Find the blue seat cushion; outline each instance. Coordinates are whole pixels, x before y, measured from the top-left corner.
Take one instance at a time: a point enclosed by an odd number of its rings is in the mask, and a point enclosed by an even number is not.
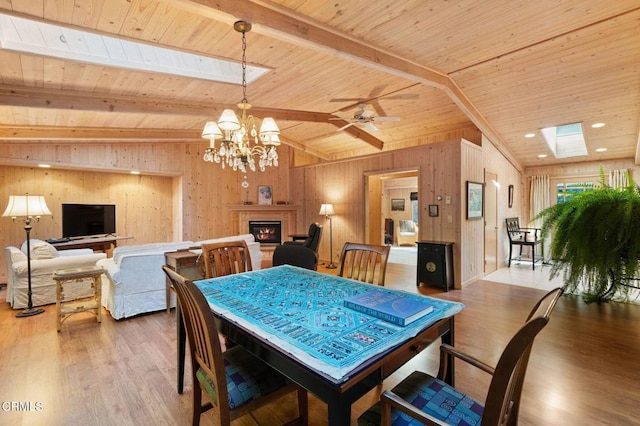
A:
[[[470,425],[480,425],[483,410],[483,406],[478,402],[438,379],[421,372],[414,372],[391,391],[422,411],[451,425],[465,426]],[[379,425],[381,421],[381,413],[379,402],[360,416],[358,420],[358,426],[370,426]],[[397,410],[392,409],[392,426],[421,425],[424,424]]]
[[[234,409],[279,389],[288,384],[288,379],[239,346],[237,346],[223,353],[229,399],[229,408]],[[196,377],[213,402],[217,400],[216,386],[209,375],[200,368],[197,372]]]

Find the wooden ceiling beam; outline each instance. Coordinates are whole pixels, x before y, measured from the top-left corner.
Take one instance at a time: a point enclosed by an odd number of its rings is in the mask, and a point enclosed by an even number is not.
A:
[[[232,0],[162,0],[166,3],[215,20],[231,24],[236,20],[241,19],[251,22],[255,32],[304,47],[341,57],[349,61],[430,86],[442,89],[507,159],[520,171],[524,171],[524,166],[511,151],[503,139],[459,87],[449,75],[421,65],[367,44],[312,21],[304,16],[278,6],[257,0],[249,2],[240,2]]]
[[[219,104],[214,105],[193,103],[187,104],[164,99],[144,100],[135,97],[115,96],[106,97],[86,92],[67,92],[49,89],[16,86],[0,85],[0,105],[35,108],[57,109],[83,111],[125,113],[180,115],[191,116],[211,117],[212,112],[234,106]],[[66,138],[96,140],[104,140],[116,138],[119,133],[122,140],[127,139],[126,135],[130,133],[133,140],[152,139],[152,134],[165,141],[186,138],[201,137],[198,132],[182,131],[185,136],[180,135],[180,131],[172,130],[153,129],[146,137],[138,137],[143,130],[129,129],[104,129],[101,133],[85,129],[69,129],[57,127],[52,127],[52,133],[38,134],[35,129],[43,129],[39,126],[34,128],[20,127],[0,130],[0,136],[4,139],[54,139],[57,133],[62,139]],[[290,121],[328,123],[342,123],[338,127],[346,126],[347,121],[332,121],[337,117],[329,113],[271,108],[252,107],[251,112],[261,117],[270,116],[277,120]],[[344,131],[381,150],[383,142],[364,131],[351,127]],[[299,145],[295,148],[300,149]]]
[[[384,145],[383,141],[364,131],[360,129],[356,126],[352,125],[341,130],[347,133],[366,142],[375,148],[382,150]],[[328,122],[339,128],[343,127],[350,123],[347,121],[338,119],[338,120],[335,119]]]

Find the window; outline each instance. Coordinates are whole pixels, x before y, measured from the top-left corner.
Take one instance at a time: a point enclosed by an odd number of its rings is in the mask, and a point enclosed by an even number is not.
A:
[[[576,194],[592,190],[594,189],[594,182],[582,182],[580,183],[558,183],[556,186],[556,203],[561,203],[570,199]]]
[[[410,195],[412,214],[412,219],[415,224],[418,224],[418,193],[416,192],[411,192]]]

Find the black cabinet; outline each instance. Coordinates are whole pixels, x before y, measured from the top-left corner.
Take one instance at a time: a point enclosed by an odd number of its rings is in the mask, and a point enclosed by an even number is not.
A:
[[[422,283],[433,286],[439,287],[448,292],[454,285],[453,256],[453,242],[423,241],[418,241],[417,281],[418,286]]]

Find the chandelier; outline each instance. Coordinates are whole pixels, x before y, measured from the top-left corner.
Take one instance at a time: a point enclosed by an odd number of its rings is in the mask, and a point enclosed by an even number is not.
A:
[[[243,21],[238,21],[234,23],[234,30],[242,33],[242,78],[243,98],[237,106],[242,112],[240,120],[232,109],[224,109],[217,123],[211,120],[206,123],[202,133],[202,138],[210,140],[210,145],[205,151],[203,159],[208,162],[221,163],[223,170],[227,164],[235,171],[239,170],[245,174],[248,169],[256,171],[256,160],[259,170],[264,171],[267,166],[278,166],[278,155],[276,149],[280,144],[279,136],[280,131],[274,119],[266,116],[262,121],[247,112],[252,107],[248,102],[246,94],[246,32],[251,31],[251,23]],[[221,139],[219,146],[215,144],[216,139]],[[260,123],[259,132],[256,128]]]

